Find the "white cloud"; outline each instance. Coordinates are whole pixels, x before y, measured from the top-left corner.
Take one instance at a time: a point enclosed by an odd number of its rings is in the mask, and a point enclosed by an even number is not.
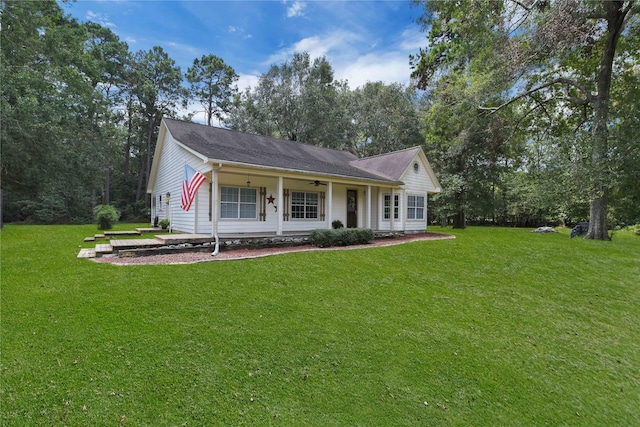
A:
[[[304,15],[304,11],[306,7],[306,4],[300,1],[294,1],[294,3],[288,8],[287,9],[287,16],[288,18],[305,16]]]
[[[358,34],[346,31],[333,31],[327,34],[308,37],[301,40],[288,47],[282,49],[273,54],[267,59],[263,65],[279,64],[291,58],[295,52],[308,52],[312,59],[326,55],[331,63],[333,61],[328,57],[353,55],[357,52],[354,46],[362,42],[361,38]]]
[[[97,23],[104,27],[114,28],[117,26],[112,22],[110,21],[108,15],[102,13],[98,13],[88,10],[86,13],[85,18],[89,21]]]
[[[378,52],[360,56],[353,61],[349,61],[335,64],[334,67],[336,78],[342,80],[347,79],[352,90],[369,82],[381,81],[387,84],[396,83],[408,84],[410,80],[410,68],[407,54],[400,52]]]
[[[255,88],[258,84],[259,80],[259,76],[256,74],[240,74],[237,83],[238,89],[241,94],[243,92],[249,87]]]
[[[323,56],[327,57],[334,71],[335,78],[339,80],[348,80],[350,87],[354,89],[363,85],[367,82],[382,81],[387,84],[395,83],[409,84],[411,71],[409,61],[409,55],[418,51],[419,47],[427,45],[425,37],[419,30],[408,28],[395,39],[373,42],[367,34],[342,30],[330,32],[305,38],[276,52],[268,58],[264,65],[279,64],[292,58],[293,54],[297,52],[308,52],[312,59]]]

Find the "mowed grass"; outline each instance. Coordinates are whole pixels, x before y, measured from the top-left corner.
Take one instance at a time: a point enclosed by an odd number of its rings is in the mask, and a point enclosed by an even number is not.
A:
[[[296,253],[252,260],[179,265],[117,267],[75,258],[83,238],[96,233],[95,226],[8,226],[1,231],[1,327],[0,394],[2,426],[86,426],[275,425],[279,426],[548,425],[640,425],[640,238],[619,231],[611,243],[568,238],[568,231],[551,235],[534,234],[523,229],[475,228],[453,232],[455,240],[413,242],[397,246],[346,251]]]

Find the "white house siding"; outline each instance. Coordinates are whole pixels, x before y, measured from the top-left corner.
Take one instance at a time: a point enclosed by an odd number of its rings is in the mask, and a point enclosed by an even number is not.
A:
[[[247,175],[229,174],[225,174],[221,171],[219,175],[218,191],[220,194],[220,187],[247,187],[247,180],[251,182],[250,187],[256,189],[257,202],[255,219],[229,219],[219,218],[218,223],[218,233],[223,234],[233,234],[270,232],[275,234],[277,227],[277,215],[274,205],[280,209],[280,200],[277,200],[277,179]],[[260,191],[260,187],[266,187],[266,196],[272,195],[276,199],[273,204],[266,204],[266,221],[259,221]],[[216,209],[220,210],[220,201]],[[206,213],[208,221],[208,207]],[[209,221],[209,233],[211,224]],[[208,197],[208,188],[207,190],[207,199]]]
[[[329,205],[329,201],[325,199],[325,219],[321,221],[321,210],[318,211],[318,220],[304,219],[294,219],[290,217],[290,219],[283,222],[283,232],[306,232],[323,228],[329,228],[330,226],[327,221],[329,217],[327,210]],[[285,179],[283,184],[285,189],[289,189],[289,192],[296,191],[312,193],[325,193],[325,198],[327,195],[327,185],[316,186],[311,184],[313,180],[289,180]],[[336,200],[336,187],[334,184],[333,189],[334,204]],[[291,195],[289,198],[289,213],[291,213]],[[283,201],[280,201],[278,209],[280,210]]]
[[[427,204],[428,192],[432,192],[436,190],[434,184],[428,174],[425,163],[421,160],[420,156],[417,156],[409,165],[402,175],[401,179],[405,184],[405,191],[401,201],[403,217],[405,222],[405,232],[425,232],[427,225]],[[407,210],[408,196],[412,195],[424,197],[425,203],[424,208],[424,220],[411,220],[407,219]],[[418,162],[419,166],[418,172],[414,171],[414,162]]]
[[[194,224],[195,232],[201,234],[212,234],[212,222],[209,218],[210,206],[210,199],[209,190],[211,183],[210,177],[204,182],[202,183],[197,192],[194,202],[190,211],[194,211]]]
[[[169,132],[167,132],[165,138],[159,161],[158,173],[152,193],[152,197],[162,196],[162,201],[164,210],[156,213],[161,213],[160,219],[165,218],[170,219],[172,229],[179,231],[191,233],[195,232],[194,228],[195,212],[197,208],[201,208],[199,202],[203,189],[208,189],[208,181],[202,184],[199,190],[196,199],[189,212],[185,211],[181,209],[181,199],[182,183],[184,176],[184,166],[186,162],[195,169],[201,171],[203,170],[203,164],[201,159],[193,155],[176,144]],[[167,205],[166,192],[170,193],[169,205]]]

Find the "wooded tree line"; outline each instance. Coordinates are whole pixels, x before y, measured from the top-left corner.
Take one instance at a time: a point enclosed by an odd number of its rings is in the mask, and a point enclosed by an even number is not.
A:
[[[636,8],[628,2],[518,1],[469,0],[419,3],[424,12],[419,23],[427,34],[426,48],[412,58],[415,86],[371,82],[355,89],[335,78],[329,61],[300,53],[262,74],[256,86],[237,93],[237,73],[216,55],[204,55],[184,73],[160,46],[134,53],[110,30],[94,23],[79,23],[64,14],[55,1],[28,2],[2,1],[2,29],[0,36],[2,179],[5,221],[87,222],[94,203],[117,205],[125,218],[145,218],[149,205],[145,191],[161,116],[189,119],[187,105],[198,105],[210,126],[215,119],[228,128],[340,149],[365,157],[422,144],[445,190],[430,200],[430,221],[463,227],[467,223],[532,226],[585,220],[594,216],[593,207],[603,206],[611,225],[640,222],[640,148],[638,142],[638,26]],[[617,27],[608,98],[601,87],[602,59],[610,44],[610,27]]]

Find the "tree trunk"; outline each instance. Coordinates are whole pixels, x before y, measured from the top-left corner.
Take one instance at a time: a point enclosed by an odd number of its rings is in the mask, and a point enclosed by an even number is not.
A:
[[[607,229],[607,195],[608,191],[607,180],[607,167],[606,162],[608,150],[608,122],[609,104],[613,65],[617,43],[624,26],[625,17],[629,11],[621,1],[604,2],[607,24],[607,35],[598,71],[597,94],[594,100],[594,123],[592,129],[592,153],[593,187],[594,195],[590,203],[590,215],[589,230],[584,238],[602,240],[610,240]]]
[[[460,207],[458,211],[454,216],[453,227],[455,229],[462,229],[466,228],[466,217],[465,213],[464,208]]]
[[[605,189],[605,194],[601,197],[595,199],[590,202],[590,216],[589,229],[585,238],[600,240],[610,240],[608,233],[606,215],[607,217],[607,195]]]
[[[457,211],[454,216],[453,221],[453,229],[462,229],[466,228],[466,216],[464,206],[464,192],[456,193],[456,199]]]

